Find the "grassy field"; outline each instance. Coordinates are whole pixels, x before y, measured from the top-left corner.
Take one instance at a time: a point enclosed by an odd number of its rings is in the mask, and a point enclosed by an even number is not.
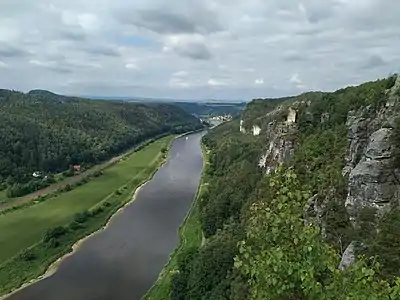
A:
[[[0,213],[18,207],[24,207],[28,206],[36,199],[40,196],[51,195],[61,189],[68,185],[72,185],[76,184],[84,179],[89,179],[92,175],[109,167],[113,165],[117,162],[132,154],[137,147],[145,145],[151,141],[146,141],[141,144],[131,149],[100,164],[98,164],[88,169],[81,173],[71,177],[65,177],[60,173],[55,175],[56,182],[47,187],[26,195],[21,197],[13,198],[8,198],[7,195],[6,190],[0,191]],[[157,137],[161,138],[162,136]]]
[[[205,169],[207,166],[207,151],[203,146],[202,149],[204,158],[202,178],[198,189],[196,198],[188,215],[179,230],[180,236],[180,244],[171,255],[169,261],[161,272],[157,281],[143,298],[145,300],[170,300],[170,293],[171,275],[177,271],[177,261],[179,254],[190,248],[199,247],[202,245],[203,236],[199,219],[198,199],[200,199],[202,194],[206,191],[208,185],[205,176]]]
[[[23,209],[0,216],[0,295],[14,289],[29,280],[37,277],[45,271],[49,265],[59,257],[71,250],[71,246],[78,240],[103,226],[115,211],[131,199],[134,190],[141,184],[150,178],[164,159],[160,149],[168,147],[173,139],[172,135],[159,140],[132,154],[120,162],[106,169],[103,175],[93,179],[87,183],[68,192],[64,192],[56,197]],[[66,233],[59,237],[55,246],[50,246],[44,243],[42,238],[47,229],[65,225]],[[84,224],[77,229],[68,225],[72,223],[76,214],[85,211],[96,211]],[[27,249],[30,254],[22,260],[20,253]]]
[[[2,190],[4,191],[0,191],[0,203],[5,202],[8,200],[6,193],[6,190]]]

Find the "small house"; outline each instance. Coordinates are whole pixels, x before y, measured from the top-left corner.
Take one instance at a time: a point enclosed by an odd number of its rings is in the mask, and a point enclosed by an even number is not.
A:
[[[74,165],[73,168],[75,172],[77,172],[81,171],[81,165]]]
[[[38,178],[41,177],[41,173],[39,171],[35,171],[32,175],[34,178]]]

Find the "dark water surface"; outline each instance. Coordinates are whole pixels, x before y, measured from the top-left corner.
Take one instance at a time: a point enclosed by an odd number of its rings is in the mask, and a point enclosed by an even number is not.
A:
[[[179,239],[177,231],[189,209],[197,190],[202,168],[202,155],[200,146],[201,132],[177,139],[173,143],[168,161],[155,175],[153,179],[149,182],[137,193],[136,200],[128,206],[119,214],[113,218],[107,229],[85,241],[77,252],[63,261],[58,270],[54,275],[18,292],[7,299],[14,300],[114,300],[136,300],[141,298],[156,280],[160,271],[167,261],[170,254],[177,245]]]

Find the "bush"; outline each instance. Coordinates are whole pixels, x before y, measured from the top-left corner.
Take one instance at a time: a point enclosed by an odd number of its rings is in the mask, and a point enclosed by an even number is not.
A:
[[[69,184],[68,184],[64,187],[63,191],[68,192],[66,191],[71,191],[72,190],[72,186]]]
[[[102,206],[105,207],[110,207],[111,205],[111,203],[107,201],[103,203]]]
[[[90,213],[87,211],[82,212],[84,213],[79,213],[75,214],[74,219],[75,222],[80,223],[85,223],[90,217]]]
[[[121,195],[122,193],[122,191],[120,190],[116,190],[115,193],[117,195]]]
[[[51,228],[46,231],[43,238],[43,241],[46,242],[50,241],[53,238],[57,239],[58,238],[65,234],[67,231],[65,230],[67,229],[62,226],[58,226],[58,227]]]
[[[78,230],[85,227],[84,226],[82,223],[79,223],[75,221],[74,221],[69,224],[69,228],[73,231],[74,231]]]
[[[104,208],[102,207],[95,207],[97,208],[93,209],[92,214],[92,216],[94,216],[98,215],[104,211]]]
[[[93,177],[98,177],[102,175],[103,175],[103,171],[97,171],[93,173]]]
[[[31,261],[35,259],[36,257],[35,253],[31,250],[29,249],[27,249],[23,251],[19,254],[20,259],[26,261]]]
[[[388,78],[387,81],[386,88],[388,89],[392,88],[395,84],[398,74],[394,74]]]
[[[46,247],[49,248],[56,248],[60,245],[60,241],[55,238],[50,238],[46,243]]]

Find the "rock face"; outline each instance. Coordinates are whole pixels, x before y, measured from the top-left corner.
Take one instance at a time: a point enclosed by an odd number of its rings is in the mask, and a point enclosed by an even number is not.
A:
[[[290,108],[289,109],[288,116],[284,122],[280,122],[274,121],[269,123],[266,132],[268,144],[268,147],[264,155],[262,155],[259,162],[259,166],[266,169],[267,174],[273,173],[279,166],[286,162],[290,160],[294,153],[294,143],[291,137],[293,136],[297,129],[296,123],[293,122],[296,120],[296,111]],[[283,108],[278,107],[279,111]]]
[[[254,124],[253,129],[252,131],[254,136],[256,136],[260,135],[261,131],[261,128],[259,126],[255,125]]]
[[[389,128],[381,128],[373,133],[369,139],[365,152],[361,160],[349,174],[349,180],[348,195],[345,204],[353,224],[356,223],[357,216],[363,207],[372,207],[377,209],[379,215],[382,215],[390,209],[392,203],[397,202],[398,196],[400,189],[398,180],[396,177],[393,164],[391,138],[393,129]]]
[[[346,208],[348,212],[353,226],[357,227],[358,217],[363,208],[367,207],[376,209],[376,219],[384,217],[385,213],[400,203],[400,181],[397,175],[398,173],[394,166],[393,148],[392,137],[394,132],[395,122],[400,116],[395,104],[399,101],[395,92],[400,86],[400,78],[398,77],[395,85],[392,89],[388,91],[388,100],[384,107],[377,111],[370,107],[366,107],[356,111],[349,112],[347,121],[348,131],[348,148],[346,158],[346,164],[342,172],[344,176],[348,176],[348,194],[345,203]],[[342,269],[347,267],[355,260],[354,249],[354,243],[350,243],[343,256],[340,266]]]
[[[241,133],[246,133],[246,131],[243,125],[244,121],[242,120],[240,120],[240,128],[239,129]]]
[[[346,249],[344,253],[343,254],[342,259],[340,263],[339,268],[341,270],[343,270],[347,268],[352,265],[355,261],[356,257],[355,250],[355,242],[352,242]]]

